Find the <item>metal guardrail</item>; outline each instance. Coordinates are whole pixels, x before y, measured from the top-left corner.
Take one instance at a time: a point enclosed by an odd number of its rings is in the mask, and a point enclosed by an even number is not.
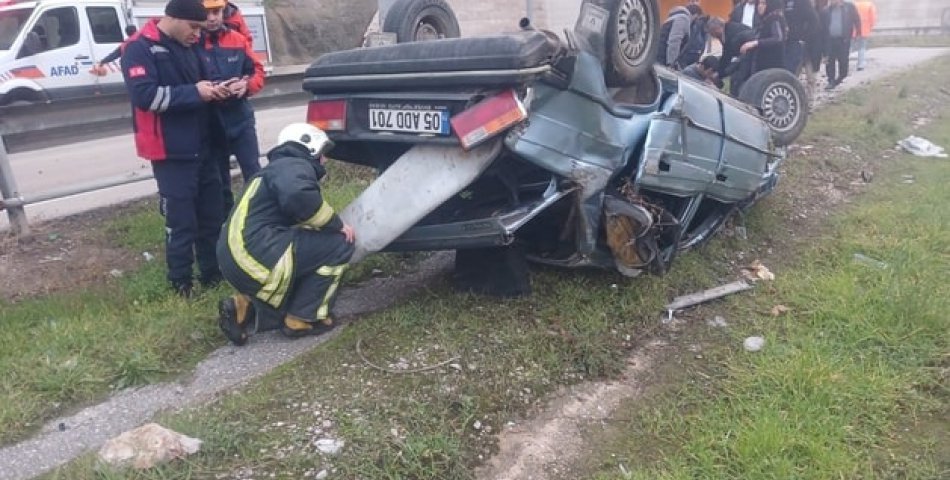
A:
[[[18,153],[36,148],[66,143],[76,135],[98,136],[131,131],[131,111],[127,94],[113,95],[30,105],[0,107],[0,135],[5,139],[8,153]],[[305,101],[308,97],[301,87],[303,72],[293,71],[269,77],[263,91],[250,98],[251,104],[257,109],[298,101]]]
[[[12,231],[17,236],[27,236],[31,233],[23,205],[19,201],[23,199],[20,196],[2,137],[0,137],[0,210],[6,209],[8,214]]]

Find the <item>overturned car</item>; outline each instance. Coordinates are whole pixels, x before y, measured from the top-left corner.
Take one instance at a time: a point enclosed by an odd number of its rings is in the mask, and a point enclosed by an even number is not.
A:
[[[526,260],[557,266],[614,268],[626,276],[667,271],[677,254],[706,242],[731,215],[752,205],[775,187],[786,146],[803,129],[807,114],[805,94],[797,78],[779,69],[761,72],[745,83],[741,102],[663,68],[653,68],[658,24],[656,0],[584,0],[575,28],[563,37],[529,28],[511,35],[418,42],[332,53],[322,56],[308,68],[303,85],[312,94],[307,121],[327,131],[335,145],[330,157],[375,168],[380,175],[341,215],[358,231],[356,261],[375,251],[457,250],[456,265],[463,286],[494,293],[525,293],[528,277],[520,273],[499,292],[478,278],[525,270],[518,265]]]

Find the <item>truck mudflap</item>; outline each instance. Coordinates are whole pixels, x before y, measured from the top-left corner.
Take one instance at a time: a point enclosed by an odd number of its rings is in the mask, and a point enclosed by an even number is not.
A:
[[[369,254],[380,251],[453,196],[468,186],[482,174],[500,153],[502,143],[499,138],[466,152],[457,146],[417,145],[405,153],[380,175],[377,179],[340,213],[341,218],[356,231],[355,251],[350,263],[356,263]]]

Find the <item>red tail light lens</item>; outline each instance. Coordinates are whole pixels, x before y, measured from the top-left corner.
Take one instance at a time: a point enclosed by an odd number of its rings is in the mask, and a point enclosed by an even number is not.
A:
[[[451,118],[451,124],[463,148],[468,150],[527,118],[527,110],[513,90],[509,90],[484,100]]]
[[[308,103],[307,122],[325,131],[341,131],[346,129],[346,114],[347,106],[345,100],[337,100],[321,101],[315,100]]]

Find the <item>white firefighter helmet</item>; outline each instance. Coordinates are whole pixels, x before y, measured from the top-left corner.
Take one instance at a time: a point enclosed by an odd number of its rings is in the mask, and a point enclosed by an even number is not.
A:
[[[280,132],[277,139],[277,145],[281,145],[287,142],[295,142],[307,148],[313,157],[318,157],[333,147],[333,142],[328,137],[324,131],[308,123],[293,123],[284,127]]]

